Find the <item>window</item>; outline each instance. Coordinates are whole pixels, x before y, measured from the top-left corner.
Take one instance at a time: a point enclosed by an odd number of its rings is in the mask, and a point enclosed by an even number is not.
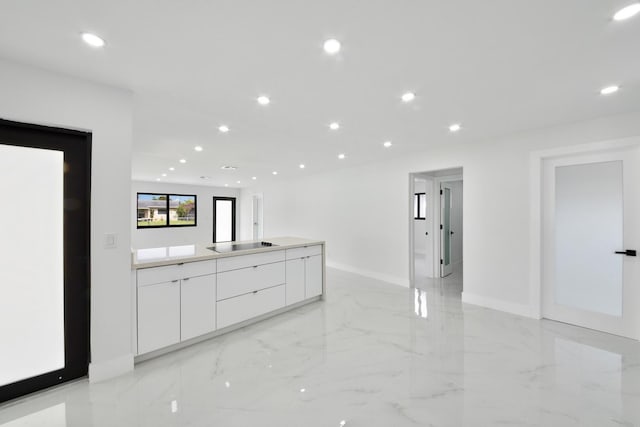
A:
[[[222,242],[235,241],[235,228],[236,224],[235,220],[236,214],[236,199],[231,197],[213,197],[213,242],[216,243]]]
[[[137,193],[137,228],[181,227],[197,225],[196,209],[197,195],[192,195],[162,194],[159,193]]]
[[[414,220],[426,220],[426,193],[414,193]]]

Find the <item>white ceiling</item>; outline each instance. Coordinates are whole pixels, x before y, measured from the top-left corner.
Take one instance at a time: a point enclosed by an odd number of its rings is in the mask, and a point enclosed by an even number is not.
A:
[[[167,172],[167,181],[213,185],[246,186],[255,175],[260,181],[285,179],[427,149],[434,144],[456,144],[462,141],[480,141],[493,136],[640,109],[640,15],[626,22],[612,22],[611,15],[632,0],[540,0],[536,1],[486,0],[419,1],[415,0],[271,0],[100,0],[2,0],[0,7],[0,56],[132,90],[135,95],[133,179],[154,180]],[[90,49],[78,37],[81,31],[94,32],[107,40],[105,49]],[[325,55],[321,43],[330,36],[341,40],[343,48],[337,57]],[[622,91],[606,98],[598,94],[600,87],[619,83]],[[414,102],[404,105],[398,97],[408,89],[418,94]],[[258,106],[254,99],[261,94],[268,94],[273,102],[267,107]],[[448,124],[462,122],[463,131],[449,135]],[[327,125],[335,119],[343,125],[338,132],[329,131]],[[223,123],[231,127],[229,134],[220,134],[216,128]],[[219,170],[226,163],[240,168],[234,172]],[[381,144],[390,138],[394,145],[386,150]],[[202,153],[193,152],[196,145],[205,147]],[[346,160],[337,160],[340,152],[348,154]],[[183,166],[177,162],[182,156],[189,161]]]

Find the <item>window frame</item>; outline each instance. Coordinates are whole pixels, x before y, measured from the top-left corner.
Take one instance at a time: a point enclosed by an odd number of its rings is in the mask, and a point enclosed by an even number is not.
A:
[[[136,229],[148,229],[171,228],[193,227],[197,227],[197,210],[198,206],[197,199],[197,195],[193,194],[162,193],[153,192],[137,192],[136,199]],[[138,216],[139,214],[139,195],[165,196],[165,208],[166,214],[165,224],[161,225],[140,225]],[[194,224],[170,224],[170,200],[173,196],[193,198],[194,204]]]
[[[212,224],[213,226],[212,235],[212,243],[221,243],[236,242],[236,197],[224,196],[213,196],[213,220]],[[231,201],[232,205],[232,221],[231,240],[222,242],[216,242],[216,223],[217,219],[216,208],[216,200],[227,201]]]
[[[414,193],[414,220],[426,220],[426,194],[425,192],[420,192],[422,193]],[[425,216],[422,217],[420,216],[421,210],[420,196],[424,196],[425,200],[424,214]],[[417,216],[415,216],[415,209],[417,206]]]

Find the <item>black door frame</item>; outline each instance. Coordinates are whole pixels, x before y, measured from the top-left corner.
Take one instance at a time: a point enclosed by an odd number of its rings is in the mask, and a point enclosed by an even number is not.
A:
[[[216,243],[216,201],[221,200],[226,200],[232,202],[232,230],[231,237],[232,235],[231,241],[236,241],[236,197],[224,197],[214,196],[213,199],[213,243]]]
[[[64,156],[64,298],[65,368],[46,373],[0,387],[0,403],[15,398],[87,375],[90,358],[90,221],[91,181],[91,155],[92,133],[17,122],[0,119],[0,144],[5,145],[62,151]]]

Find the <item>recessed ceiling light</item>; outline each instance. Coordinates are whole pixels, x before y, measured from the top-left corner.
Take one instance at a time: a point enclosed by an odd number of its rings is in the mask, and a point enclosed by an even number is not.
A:
[[[252,179],[253,180],[257,180],[257,177],[253,176]]]
[[[329,39],[324,42],[323,47],[326,53],[330,54],[331,55],[337,54],[341,49],[341,43],[336,39]]]
[[[168,174],[164,173],[163,172],[162,177],[166,177],[167,175]]]
[[[391,141],[387,141],[383,143],[384,147],[388,148],[392,146],[392,142]]]
[[[175,167],[169,167],[169,171],[174,171],[175,169]]]
[[[604,87],[606,88],[601,89],[600,93],[603,95],[609,95],[614,93],[618,91],[619,89],[619,87],[615,85],[611,85],[613,86]]]
[[[239,180],[235,182],[238,184],[239,184],[242,182]]]
[[[224,125],[220,125],[218,128],[218,130],[222,133],[226,133],[230,130],[228,126]]]
[[[340,128],[340,124],[337,122],[333,122],[329,124],[329,128],[332,130],[338,130]]]
[[[238,168],[235,166],[225,165],[221,167],[221,169],[226,170],[235,170]]]
[[[203,147],[199,146],[195,146],[194,149],[195,151],[199,152],[203,151]]]
[[[345,159],[346,155],[345,157],[345,154],[342,154],[342,153],[338,155],[338,158],[341,159]]]
[[[412,92],[405,92],[401,97],[402,101],[407,103],[413,101],[415,98],[415,94]]]
[[[179,162],[183,164],[187,162],[186,159],[180,159]]]
[[[305,167],[305,165],[304,164],[300,164],[299,167],[300,169],[304,169]]]
[[[459,132],[457,131],[461,130],[461,125],[457,123],[449,126],[449,131],[452,132]]]
[[[225,187],[228,187],[230,185],[228,184],[224,184]]]
[[[625,7],[619,10],[613,17],[614,20],[619,21],[625,20],[630,18],[634,16],[640,12],[640,2],[636,2]]]
[[[156,181],[161,181],[161,179],[160,178],[156,178]]]
[[[257,98],[257,101],[259,104],[264,106],[269,104],[270,103],[270,99],[266,96],[262,95]]]
[[[272,173],[273,175],[277,175],[279,173],[277,171],[273,171]]]
[[[306,389],[305,388],[301,388],[300,391],[301,393],[305,393],[306,391]]]
[[[105,40],[100,37],[94,34],[85,32],[85,33],[80,34],[84,42],[93,47],[98,47],[96,48],[103,47],[105,44]]]

